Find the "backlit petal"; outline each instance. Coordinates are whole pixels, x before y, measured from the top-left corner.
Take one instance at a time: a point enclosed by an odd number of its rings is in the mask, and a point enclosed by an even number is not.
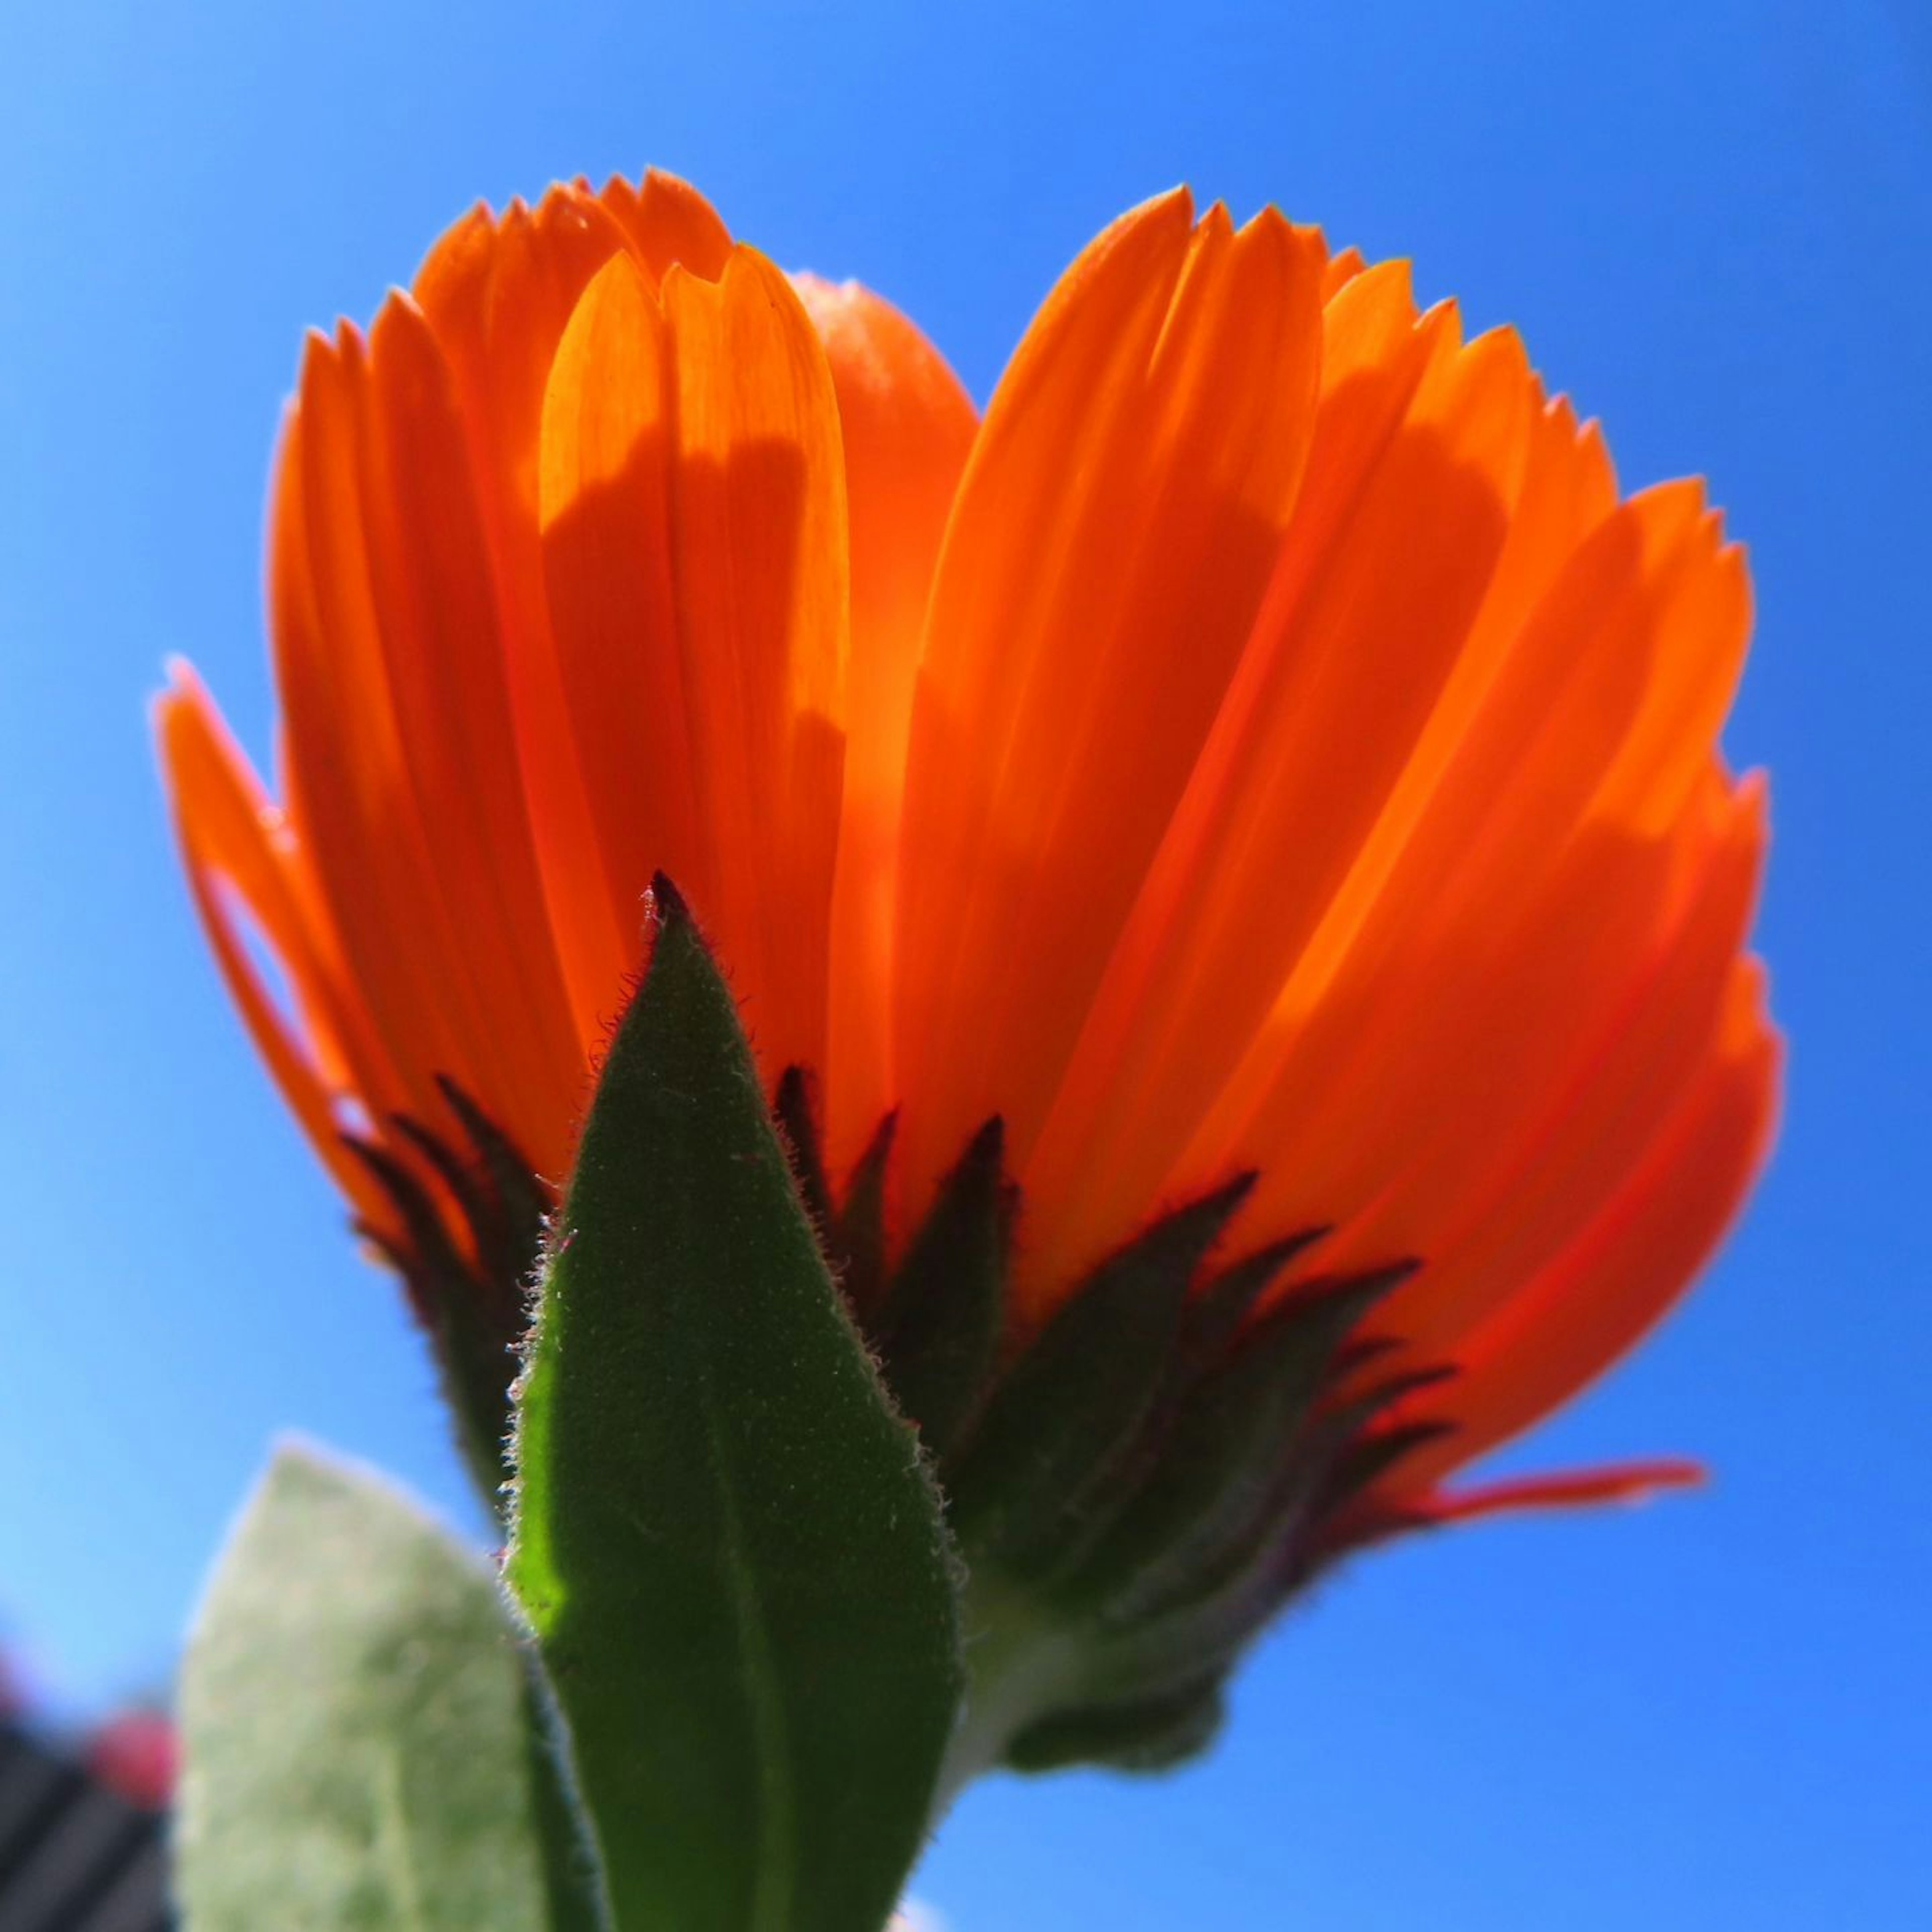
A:
[[[1022,1177],[1111,950],[1244,652],[1294,506],[1312,430],[1321,354],[1321,238],[1268,214],[1237,233],[1218,208],[1196,227],[1178,194],[1150,204],[1110,229],[1075,265],[1040,314],[995,394],[962,484],[938,569],[914,714],[901,863],[896,1076],[906,1105],[903,1142],[904,1198],[919,1203],[976,1120],[1002,1112]]]
[[[586,290],[559,348],[544,406],[541,495],[545,580],[574,754],[588,792],[611,916],[642,939],[642,894],[655,869],[669,871],[702,906],[760,1044],[772,1064],[823,1064],[831,888],[842,775],[848,614],[846,518],[837,406],[823,350],[796,296],[770,263],[740,248],[714,284],[674,268],[658,292],[628,256],[613,259]]]
[[[1532,422],[1528,374],[1511,339],[1496,337],[1457,350],[1446,315],[1415,321],[1400,280],[1360,278],[1340,297],[1304,497],[1238,670],[1143,886],[1030,1180],[1048,1248],[1038,1253],[1042,1280],[1064,1276],[1100,1244],[1129,1197],[1156,1198],[1256,1164],[1268,1179],[1292,1171],[1272,1136],[1216,1131],[1214,1116],[1238,1103],[1240,1072],[1289,996],[1292,980],[1449,684],[1502,548]]]
[[[284,822],[219,719],[199,681],[186,666],[178,666],[156,713],[159,740],[190,890],[225,979],[260,1052],[323,1164],[362,1216],[381,1226],[387,1214],[367,1172],[343,1144],[339,1092],[326,1077],[325,1063],[342,1059],[327,1028],[352,1004],[340,999],[325,954],[326,936],[317,931],[297,875],[299,861]],[[244,908],[286,971],[308,1018],[303,1029],[279,1006],[251,956],[238,914]]]
[[[1766,1156],[1775,1122],[1782,1048],[1764,1016],[1762,969],[1748,961],[1737,966],[1726,995],[1721,1025],[1696,1072],[1664,1113],[1640,1159],[1568,1244],[1468,1339],[1460,1354],[1466,1369],[1442,1408],[1460,1427],[1438,1452],[1402,1470],[1402,1484],[1423,1484],[1440,1468],[1463,1462],[1520,1432],[1594,1378],[1633,1346],[1665,1314],[1714,1249]]]
[[[851,534],[852,652],[844,781],[831,944],[829,1061],[838,1076],[829,1092],[830,1156],[838,1171],[852,1161],[898,1095],[890,1069],[890,1010],[898,842],[911,709],[933,570],[956,489],[978,424],[971,401],[938,352],[898,310],[855,282],[836,285],[806,274],[793,281],[825,345],[839,404]]]

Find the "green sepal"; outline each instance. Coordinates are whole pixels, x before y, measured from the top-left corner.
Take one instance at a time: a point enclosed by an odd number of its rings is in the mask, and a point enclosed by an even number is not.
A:
[[[850,1174],[843,1199],[835,1216],[831,1247],[840,1271],[841,1285],[856,1318],[869,1334],[878,1317],[887,1288],[886,1199],[891,1155],[897,1129],[896,1112],[885,1115]]]
[[[1222,1357],[1262,1298],[1287,1268],[1331,1232],[1326,1226],[1306,1228],[1239,1258],[1210,1277],[1190,1298],[1184,1312],[1169,1379],[1170,1392],[1178,1394],[1187,1388]]]
[[[790,1156],[794,1175],[803,1202],[823,1244],[832,1232],[834,1220],[830,1190],[826,1173],[811,1076],[805,1068],[794,1064],[782,1072],[774,1096],[772,1112]]]
[[[518,1412],[518,1484],[508,1576],[534,1628],[573,1737],[576,1761],[622,1932],[878,1932],[919,1849],[961,1689],[953,1573],[938,1503],[911,1431],[896,1415],[832,1279],[764,1100],[734,1002],[683,902],[662,878],[654,886],[656,931],[644,980],[612,1040],[559,1220]]]
[[[476,1165],[472,1180],[472,1224],[478,1238],[484,1273],[497,1282],[529,1282],[547,1219],[554,1203],[548,1186],[536,1174],[527,1157],[454,1080],[439,1074],[436,1084],[475,1150]]]
[[[300,1449],[279,1452],[232,1533],[196,1620],[183,1666],[179,1702],[185,1756],[175,1830],[178,1889],[189,1932],[256,1932],[269,1925],[328,1932],[594,1932],[604,1921],[595,1862],[559,1767],[559,1734],[531,1654],[488,1568],[382,1480]]]
[[[1104,1262],[1070,1295],[998,1385],[946,1479],[952,1526],[970,1562],[992,1558],[1015,1578],[1035,1575],[1053,1563],[1080,1520],[1084,1502],[1132,1448],[1161,1392],[1193,1274],[1253,1184],[1246,1174],[1213,1193],[1167,1215]]]
[[[526,1298],[549,1202],[548,1190],[510,1140],[454,1081],[439,1076],[437,1086],[469,1146],[461,1149],[405,1114],[390,1117],[389,1130],[440,1182],[468,1234],[473,1255],[465,1255],[417,1168],[381,1142],[351,1134],[343,1138],[386,1194],[396,1218],[394,1232],[362,1222],[358,1229],[402,1276],[416,1314],[429,1334],[461,1450],[482,1492],[500,1514],[509,1470],[510,1387],[518,1370],[517,1352],[526,1325]]]
[[[518,1328],[506,1324],[486,1288],[463,1258],[426,1189],[403,1162],[375,1142],[345,1135],[345,1143],[381,1184],[400,1219],[400,1239],[366,1221],[357,1230],[394,1268],[406,1284],[412,1308],[428,1336],[460,1450],[480,1490],[498,1505],[508,1473],[509,1390],[517,1366],[513,1352]]]
[[[1057,1592],[1067,1587],[1077,1600],[1079,1580],[1092,1556],[1153,1477],[1160,1464],[1177,1415],[1203,1376],[1222,1358],[1232,1338],[1258,1300],[1288,1265],[1329,1231],[1318,1226],[1282,1239],[1233,1262],[1189,1294],[1158,1395],[1130,1449],[1116,1460],[1106,1478],[1089,1496],[1079,1524],[1072,1526],[1048,1581]]]
[[[1013,1196],[1004,1173],[1004,1125],[997,1115],[982,1126],[938,1190],[936,1200],[895,1274],[874,1335],[880,1366],[902,1410],[917,1428],[928,1454],[942,1462],[982,1403],[996,1361],[1004,1324]]]
[[[1457,1424],[1438,1419],[1400,1425],[1384,1431],[1361,1433],[1337,1460],[1322,1492],[1321,1505],[1328,1512],[1337,1512],[1410,1454],[1456,1432]]]
[[[848,1304],[868,1340],[877,1345],[877,1327],[887,1291],[886,1197],[890,1158],[897,1124],[896,1112],[886,1114],[853,1168],[842,1197],[836,1193],[827,1169],[814,1078],[808,1070],[796,1065],[786,1068],[774,1093],[772,1113],[791,1155],[794,1175],[820,1238],[822,1249]]]
[[[1336,1510],[1413,1449],[1439,1437],[1450,1425],[1436,1421],[1376,1432],[1376,1425],[1409,1394],[1454,1376],[1454,1369],[1438,1366],[1395,1376],[1340,1407],[1319,1410],[1283,1442],[1274,1460],[1264,1502],[1240,1534],[1228,1538],[1211,1559],[1198,1559],[1186,1574],[1176,1572],[1163,1598],[1142,1608],[1123,1638],[1139,1670],[1160,1672],[1172,1658],[1232,1658],[1257,1630],[1331,1561],[1334,1552],[1325,1539]]]
[[[1337,1280],[1306,1284],[1267,1312],[1196,1384],[1180,1403],[1140,1490],[1084,1562],[1072,1589],[1082,1599],[1102,1604],[1112,1619],[1134,1619],[1190,1593],[1194,1580],[1254,1536],[1269,1508],[1280,1450],[1304,1428],[1340,1346],[1364,1314],[1414,1270],[1402,1264]]]
[[[1078,1766],[1092,1766],[1141,1774],[1162,1773],[1205,1751],[1226,1720],[1224,1678],[1218,1676],[1164,1696],[1058,1711],[1033,1723],[1015,1737],[1003,1761],[1010,1768],[1030,1774]]]

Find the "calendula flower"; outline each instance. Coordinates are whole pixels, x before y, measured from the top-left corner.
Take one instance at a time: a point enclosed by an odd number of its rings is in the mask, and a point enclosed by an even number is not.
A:
[[[1510,330],[1464,339],[1452,305],[1418,310],[1402,264],[1369,265],[1268,211],[1242,227],[1174,192],[1127,214],[1079,256],[1028,329],[982,418],[934,346],[879,296],[776,271],[684,184],[658,175],[467,216],[374,323],[310,339],[278,460],[268,540],[270,627],[284,715],[273,800],[184,667],[160,706],[160,731],[190,881],[228,982],[283,1091],[364,1227],[445,1336],[466,1307],[500,1360],[552,1184],[567,1171],[598,1048],[640,963],[653,873],[676,880],[728,972],[847,1292],[934,1456],[987,1600],[1069,1606],[1115,1647],[1081,1700],[1018,1701],[986,1720],[985,1756],[1154,1761],[1196,1741],[1226,1658],[1296,1586],[1340,1552],[1400,1528],[1516,1505],[1622,1498],[1686,1474],[1672,1462],[1457,1489],[1450,1479],[1600,1374],[1677,1300],[1730,1221],[1767,1148],[1779,1066],[1760,965],[1744,951],[1766,837],[1763,786],[1732,778],[1716,748],[1750,627],[1746,567],[1695,482],[1621,496],[1600,434],[1545,390]],[[1041,1451],[1042,1415],[1085,1417],[1071,1368],[1154,1339],[1172,1369],[1086,1448]],[[996,1294],[957,1286],[977,1241]]]

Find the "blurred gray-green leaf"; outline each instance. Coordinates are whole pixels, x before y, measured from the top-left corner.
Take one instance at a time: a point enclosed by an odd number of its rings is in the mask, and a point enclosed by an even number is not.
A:
[[[531,1657],[488,1567],[381,1480],[302,1450],[284,1449],[250,1500],[214,1573],[185,1658],[182,1694],[185,1758],[177,1834],[178,1886],[191,1932],[592,1932],[603,1923],[592,1862],[564,1794]]]

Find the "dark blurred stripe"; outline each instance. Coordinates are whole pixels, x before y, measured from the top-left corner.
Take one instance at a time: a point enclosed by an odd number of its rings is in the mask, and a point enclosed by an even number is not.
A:
[[[0,1932],[168,1932],[173,1922],[166,1903],[164,1820],[160,1814],[135,1806],[11,1724],[0,1723]]]

